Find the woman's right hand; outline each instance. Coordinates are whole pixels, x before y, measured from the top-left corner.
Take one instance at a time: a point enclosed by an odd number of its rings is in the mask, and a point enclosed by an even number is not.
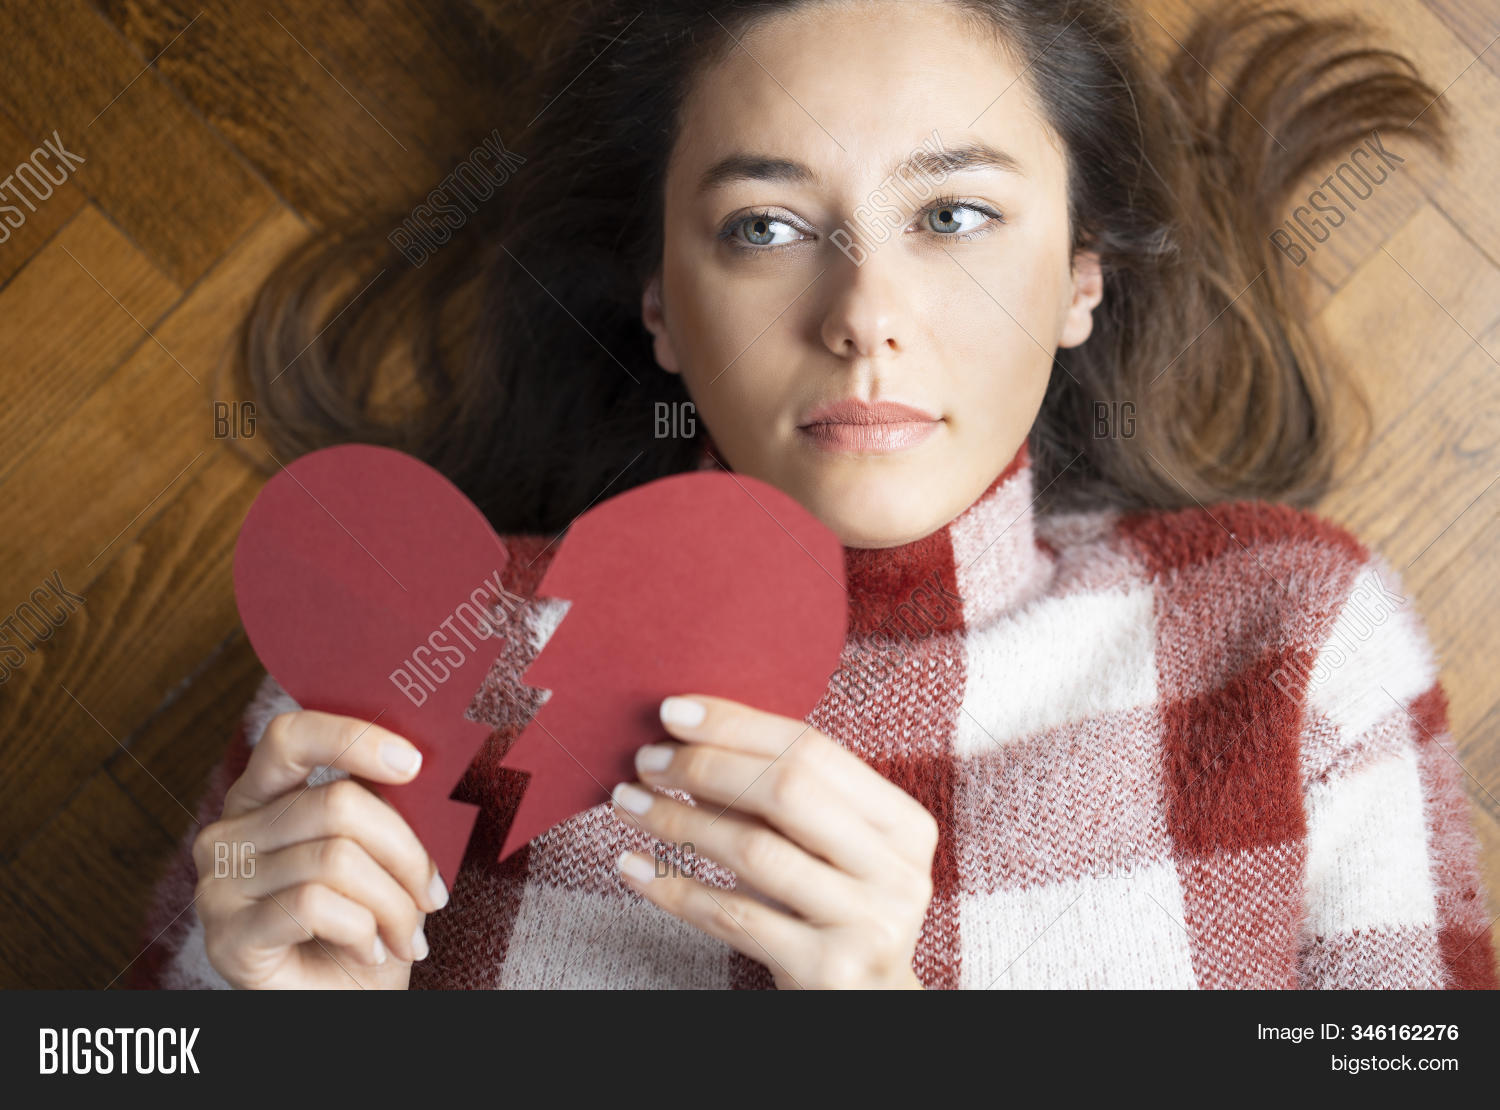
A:
[[[447,891],[431,857],[404,819],[382,797],[350,778],[308,787],[307,780],[318,766],[335,767],[370,781],[408,783],[420,769],[420,753],[408,740],[376,725],[355,718],[302,710],[273,717],[240,778],[228,789],[221,818],[202,829],[193,843],[198,876],[196,907],[204,925],[207,959],[236,988],[346,988],[407,989],[412,961],[426,957],[425,916],[447,903]]]

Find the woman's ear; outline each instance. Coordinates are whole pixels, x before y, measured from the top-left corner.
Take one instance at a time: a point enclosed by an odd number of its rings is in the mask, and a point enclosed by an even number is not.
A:
[[[659,269],[647,283],[642,296],[642,322],[654,338],[654,355],[661,368],[668,373],[679,373],[676,356],[665,322],[661,296],[661,274]]]
[[[1075,255],[1072,271],[1072,299],[1065,316],[1058,345],[1065,348],[1079,346],[1088,339],[1092,331],[1092,312],[1102,299],[1102,275],[1098,253],[1090,251],[1080,251]]]

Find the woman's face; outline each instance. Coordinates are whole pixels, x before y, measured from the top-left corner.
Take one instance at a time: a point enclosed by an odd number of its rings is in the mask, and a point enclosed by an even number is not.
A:
[[[1085,341],[1101,288],[1094,256],[1070,257],[1065,163],[1015,66],[995,44],[944,3],[880,2],[817,5],[762,21],[691,92],[665,180],[664,263],[643,297],[643,317],[663,369],[680,375],[723,460],[736,472],[766,480],[796,498],[851,546],[880,547],[909,542],[944,526],[983,493],[1024,442],[1044,396],[1056,349]]]

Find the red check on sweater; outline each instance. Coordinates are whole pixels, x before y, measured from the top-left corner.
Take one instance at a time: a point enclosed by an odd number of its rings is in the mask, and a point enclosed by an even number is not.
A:
[[[808,720],[927,806],[941,824],[931,903],[913,966],[926,988],[1495,988],[1497,974],[1477,851],[1436,660],[1423,624],[1388,563],[1340,527],[1311,513],[1258,501],[1171,512],[1034,514],[1031,459],[1026,447],[976,502],[936,534],[892,550],[845,549],[851,625],[840,668]],[[511,536],[507,589],[529,600],[507,615],[510,648],[490,671],[469,712],[496,729],[454,796],[482,806],[480,823],[447,907],[427,920],[431,956],[413,966],[412,988],[598,987],[769,988],[766,967],[649,904],[619,882],[614,863],[623,849],[643,851],[717,886],[732,886],[732,873],[614,818],[608,800],[537,837],[502,865],[494,857],[524,783],[499,761],[544,697],[518,680],[561,619],[563,604],[533,595],[556,547],[547,536]],[[135,985],[171,988],[220,987],[194,909],[193,829],[157,889]],[[211,821],[269,718],[296,705],[267,678],[201,806],[200,821]]]

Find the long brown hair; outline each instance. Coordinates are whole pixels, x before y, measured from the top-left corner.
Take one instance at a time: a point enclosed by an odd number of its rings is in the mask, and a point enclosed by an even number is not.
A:
[[[1343,457],[1368,442],[1369,412],[1360,388],[1315,335],[1300,269],[1272,238],[1306,175],[1386,129],[1446,154],[1445,107],[1402,55],[1373,45],[1371,29],[1353,18],[1309,18],[1294,11],[1238,2],[1199,20],[1163,61],[1147,57],[1145,15],[1115,0],[953,0],[1012,54],[1067,155],[1073,246],[1100,252],[1105,288],[1089,341],[1061,351],[1029,442],[1044,511],[1059,504],[1170,508],[1250,496],[1309,505],[1327,492]],[[661,259],[663,179],[682,101],[697,74],[723,56],[755,20],[810,1],[724,3],[588,0],[570,4],[533,70],[518,75],[504,105],[475,105],[475,136],[494,131],[501,107],[516,123],[497,132],[524,163],[420,266],[391,245],[400,216],[308,241],[271,274],[246,321],[234,364],[282,458],[336,442],[368,441],[403,448],[447,473],[502,531],[557,531],[597,498],[695,465],[695,440],[652,435],[655,404],[688,401],[680,379],[657,368],[640,314],[640,290]],[[491,14],[478,5],[464,11],[480,28]]]

